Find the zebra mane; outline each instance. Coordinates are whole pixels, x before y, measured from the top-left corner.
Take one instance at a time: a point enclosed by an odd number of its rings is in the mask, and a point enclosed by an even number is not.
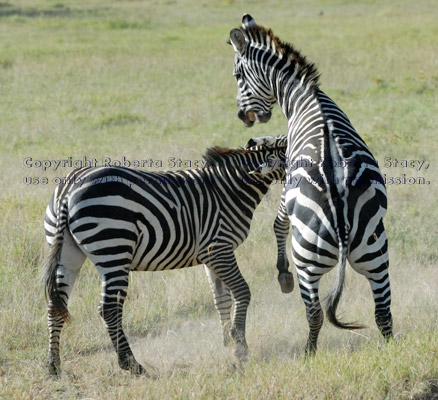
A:
[[[275,36],[271,29],[267,29],[260,25],[256,25],[255,23],[241,29],[250,42],[260,44],[272,49],[283,58],[288,58],[291,63],[291,69],[299,68],[299,76],[305,76],[305,83],[309,83],[318,86],[319,84],[319,77],[320,75],[314,63],[309,62],[305,56],[304,56],[289,43],[281,41],[277,36]]]
[[[238,148],[233,149],[229,148],[224,148],[216,146],[207,149],[205,154],[203,156],[204,160],[210,163],[223,163],[229,158],[235,155],[240,154],[245,154],[253,152],[253,150]]]

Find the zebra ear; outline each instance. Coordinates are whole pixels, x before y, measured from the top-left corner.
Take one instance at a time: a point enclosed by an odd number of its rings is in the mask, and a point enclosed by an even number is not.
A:
[[[241,55],[244,51],[246,46],[246,43],[244,35],[239,29],[232,29],[230,33],[230,41],[235,51]]]
[[[246,29],[251,27],[256,26],[256,23],[252,16],[249,14],[244,14],[242,18],[242,28]]]

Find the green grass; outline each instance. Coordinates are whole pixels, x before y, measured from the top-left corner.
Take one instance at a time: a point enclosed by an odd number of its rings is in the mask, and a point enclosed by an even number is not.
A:
[[[438,14],[434,1],[286,1],[170,1],[164,2],[20,0],[0,3],[0,216],[0,399],[48,398],[164,398],[429,399],[438,397],[438,298],[437,201],[438,61]],[[365,279],[348,269],[346,287],[339,310],[344,319],[361,321],[370,327],[357,333],[340,331],[325,323],[320,338],[320,351],[314,359],[304,361],[303,350],[307,334],[306,312],[297,290],[287,297],[279,292],[275,269],[275,243],[272,228],[281,188],[275,186],[257,210],[249,239],[236,251],[239,264],[252,292],[247,328],[250,359],[244,370],[236,369],[232,353],[221,346],[220,327],[202,267],[156,274],[132,274],[125,316],[125,328],[139,361],[153,364],[161,373],[157,380],[138,379],[120,370],[103,324],[97,313],[100,289],[99,275],[89,261],[85,264],[71,298],[72,323],[64,329],[62,345],[63,375],[57,382],[48,377],[44,366],[48,340],[45,303],[38,273],[46,248],[43,232],[44,210],[54,189],[53,179],[65,175],[71,168],[56,170],[24,167],[23,159],[46,160],[97,158],[157,159],[168,170],[168,157],[197,160],[208,146],[243,146],[250,137],[286,133],[287,122],[277,107],[270,123],[246,130],[236,116],[235,100],[236,84],[232,76],[233,50],[226,43],[230,29],[239,25],[243,12],[249,12],[284,40],[291,42],[320,68],[322,89],[341,106],[370,147],[387,176],[425,177],[430,185],[388,185],[389,207],[385,222],[390,243],[390,267],[396,342],[384,346],[374,325],[371,292]],[[385,157],[424,160],[431,166],[425,170],[383,166]],[[48,178],[49,184],[24,185],[23,177]],[[321,292],[326,293],[334,276],[323,278]]]

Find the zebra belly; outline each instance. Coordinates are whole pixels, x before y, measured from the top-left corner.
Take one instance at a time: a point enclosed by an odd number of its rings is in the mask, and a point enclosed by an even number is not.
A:
[[[158,270],[187,267],[194,264],[196,259],[201,219],[196,204],[191,202],[187,192],[187,188],[176,185],[156,185],[143,183],[135,180],[128,184],[128,179],[134,172],[130,170],[111,168],[92,171],[86,184],[73,188],[70,194],[68,225],[76,241],[83,251],[95,264],[116,268],[118,259],[124,262],[123,268],[143,270]],[[101,179],[111,175],[120,176],[123,180],[105,182]]]
[[[180,243],[168,243],[168,245],[160,248],[158,252],[153,250],[149,251],[145,250],[148,246],[147,240],[143,240],[146,242],[140,245],[136,250],[131,269],[139,271],[158,271],[184,268],[200,264],[199,263],[196,258],[197,252],[193,242],[188,244]],[[178,247],[178,251],[174,249]]]
[[[149,270],[155,271],[171,269],[183,268],[199,264],[196,260],[196,245],[194,240],[185,236],[185,240],[168,240],[172,235],[166,237],[166,241],[162,240],[164,236],[160,231],[153,231],[137,228],[140,224],[137,220],[136,224],[125,221],[118,221],[117,226],[114,225],[114,221],[102,220],[87,223],[95,225],[93,229],[83,232],[75,232],[74,225],[71,229],[72,235],[81,250],[95,265],[106,266],[114,266],[118,260],[123,260],[124,267],[134,270],[144,271]]]
[[[183,268],[197,264],[196,260],[198,245],[198,236],[196,224],[193,224],[193,220],[188,215],[184,206],[183,208],[174,209],[169,213],[165,219],[159,219],[153,220],[151,217],[144,221],[136,221],[139,228],[139,239],[136,246],[133,258],[132,269],[144,271],[154,271]]]

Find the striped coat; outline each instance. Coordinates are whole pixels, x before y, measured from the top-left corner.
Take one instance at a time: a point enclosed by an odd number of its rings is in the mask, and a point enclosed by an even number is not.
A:
[[[250,291],[240,272],[233,251],[247,238],[254,211],[273,181],[284,178],[285,135],[272,139],[270,146],[253,147],[247,150],[214,148],[207,151],[204,157],[209,164],[206,168],[172,172],[149,172],[119,167],[85,168],[73,171],[65,178],[65,183],[58,186],[47,208],[45,220],[46,236],[51,248],[44,270],[48,302],[48,315],[50,336],[48,366],[51,373],[58,374],[60,366],[59,343],[62,326],[69,317],[67,302],[75,280],[84,261],[88,257],[96,266],[102,278],[102,294],[99,309],[117,353],[120,367],[138,374],[148,372],[135,359],[122,328],[123,305],[127,292],[129,271],[155,271],[184,268],[200,264],[205,265],[222,323],[225,342],[230,335],[234,342],[236,355],[241,360],[246,358],[245,322],[247,309],[250,299]],[[230,322],[231,297],[235,305],[234,317]]]

